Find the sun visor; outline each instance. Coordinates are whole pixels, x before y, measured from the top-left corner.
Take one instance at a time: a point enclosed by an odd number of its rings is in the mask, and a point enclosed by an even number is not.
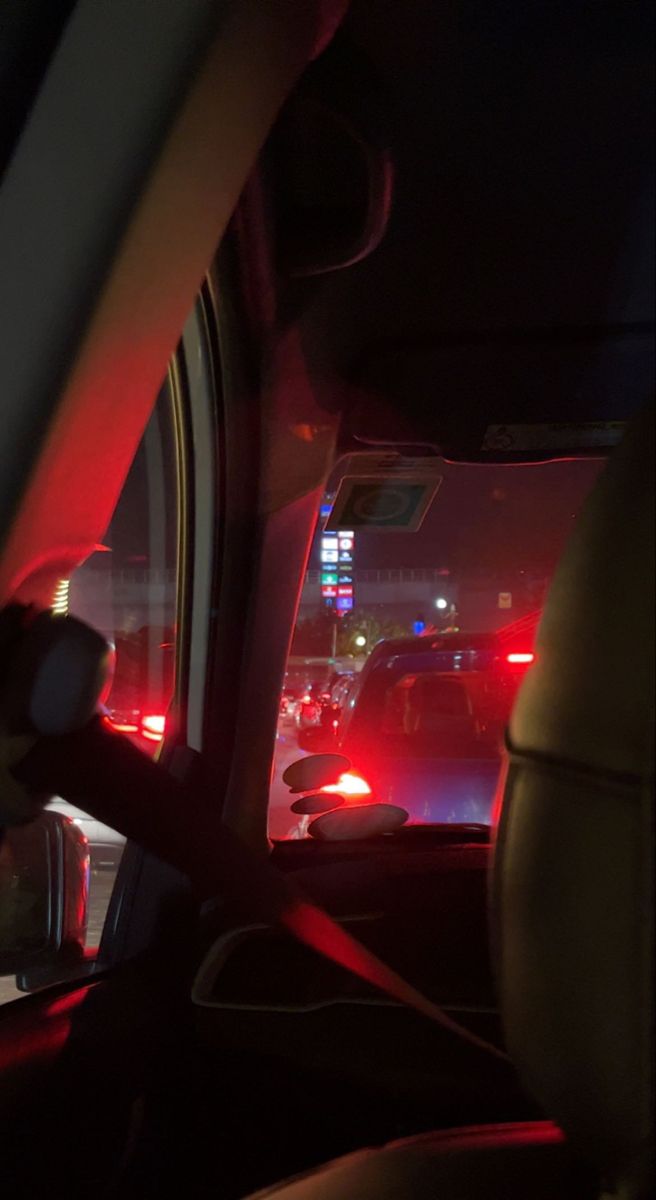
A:
[[[624,425],[635,411],[651,399],[654,391],[654,339],[652,329],[646,326],[603,337],[570,333],[514,340],[497,337],[468,344],[434,345],[390,344],[362,359],[356,380],[356,400],[347,418],[348,433],[358,441],[373,445],[430,445],[453,461],[507,462],[540,461],[556,458],[606,455],[621,438]]]

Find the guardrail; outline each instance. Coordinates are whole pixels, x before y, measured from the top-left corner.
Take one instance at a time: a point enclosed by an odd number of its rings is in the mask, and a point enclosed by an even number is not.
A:
[[[355,584],[362,583],[387,583],[402,582],[435,583],[449,576],[450,572],[446,569],[418,568],[391,568],[387,569],[361,569],[353,572]],[[316,585],[320,583],[321,570],[309,570],[305,576],[305,583],[309,585]]]

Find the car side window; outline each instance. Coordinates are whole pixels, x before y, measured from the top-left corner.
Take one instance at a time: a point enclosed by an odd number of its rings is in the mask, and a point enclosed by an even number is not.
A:
[[[151,757],[158,753],[166,729],[167,713],[174,691],[177,625],[179,502],[178,450],[172,380],[167,378],[142,438],[107,530],[94,551],[70,578],[59,581],[52,608],[57,612],[75,615],[100,631],[116,650],[112,687],[105,702],[109,721]],[[59,797],[54,797],[47,807],[68,817],[87,838],[90,870],[86,953],[91,958],[100,941],[108,906],[124,847],[123,836]],[[0,1004],[21,994],[12,976],[0,977]]]

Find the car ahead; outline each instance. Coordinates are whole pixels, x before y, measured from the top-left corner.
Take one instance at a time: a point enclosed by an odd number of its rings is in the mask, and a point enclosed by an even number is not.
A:
[[[324,683],[326,675],[326,667],[321,668],[319,675],[316,667],[312,671],[312,664],[302,663],[294,665],[288,669],[285,675],[281,696],[279,715],[283,722],[290,722],[296,724],[302,703],[309,704],[312,699],[312,692],[317,682]]]
[[[356,676],[352,671],[345,673],[336,673],[331,679],[325,689],[318,696],[318,711],[312,712],[313,720],[306,727],[301,729],[299,733],[299,744],[301,746],[308,733],[312,736],[312,730],[316,730],[318,734],[332,738],[336,737],[344,709],[349,696],[354,687]]]
[[[353,688],[357,677],[354,671],[337,673],[332,679],[329,693],[328,704],[333,707],[337,707],[341,711],[344,707]]]
[[[298,706],[304,690],[300,687],[286,682],[281,695],[279,714],[281,721],[286,722],[294,722]]]
[[[299,736],[299,741],[306,732],[318,727],[322,729],[329,727],[336,729],[344,702],[351,688],[355,677],[353,672],[335,672],[326,680],[310,683],[299,699],[295,712],[295,721]]]
[[[490,823],[506,722],[521,679],[533,660],[532,641],[535,619],[493,634],[456,634],[381,642],[375,647],[344,707],[336,729],[326,725],[302,738],[302,749],[320,751],[332,749],[347,756],[377,801],[398,805],[409,813],[410,824]]]
[[[319,680],[312,680],[303,691],[297,703],[295,714],[295,724],[299,733],[321,725],[323,712],[330,703],[332,684],[332,680],[323,678]]]
[[[164,712],[138,709],[110,709],[107,713],[107,719],[109,723],[116,732],[123,734],[132,742],[151,757],[163,740],[166,724],[166,716]],[[160,704],[159,709],[165,706]]]

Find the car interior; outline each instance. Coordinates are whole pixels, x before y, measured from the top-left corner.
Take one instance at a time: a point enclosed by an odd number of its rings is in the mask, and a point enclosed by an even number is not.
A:
[[[0,361],[3,367],[0,445],[0,1178],[9,1196],[278,1197],[282,1200],[548,1200],[646,1200],[654,1194],[654,589],[653,5],[405,0],[6,0],[0,20]],[[410,740],[421,758],[446,758],[480,737],[479,695],[460,666],[421,673],[414,635],[430,633],[435,654],[520,648],[503,718],[493,709],[495,800],[490,820],[421,821],[356,789],[349,810],[347,742],[306,755],[287,708],[304,693],[295,645],[304,597],[315,586],[329,602],[331,676],[346,680],[337,707],[354,705],[376,663],[399,662],[377,712],[376,753]],[[494,586],[494,623],[471,637],[457,625],[446,556],[471,539],[497,553],[461,498],[489,472],[544,482],[516,517],[532,540],[552,501],[565,513],[538,618],[531,586]],[[421,588],[435,611],[364,619],[365,588]],[[334,582],[313,581],[312,563],[335,478],[341,526]],[[369,545],[426,545],[427,565],[400,564]],[[511,541],[498,480],[490,504],[500,541]],[[111,846],[112,870],[95,869],[93,838]],[[354,529],[357,555],[383,563],[349,574]],[[391,493],[408,505],[407,532],[385,500]],[[570,504],[568,470],[581,473]]]

